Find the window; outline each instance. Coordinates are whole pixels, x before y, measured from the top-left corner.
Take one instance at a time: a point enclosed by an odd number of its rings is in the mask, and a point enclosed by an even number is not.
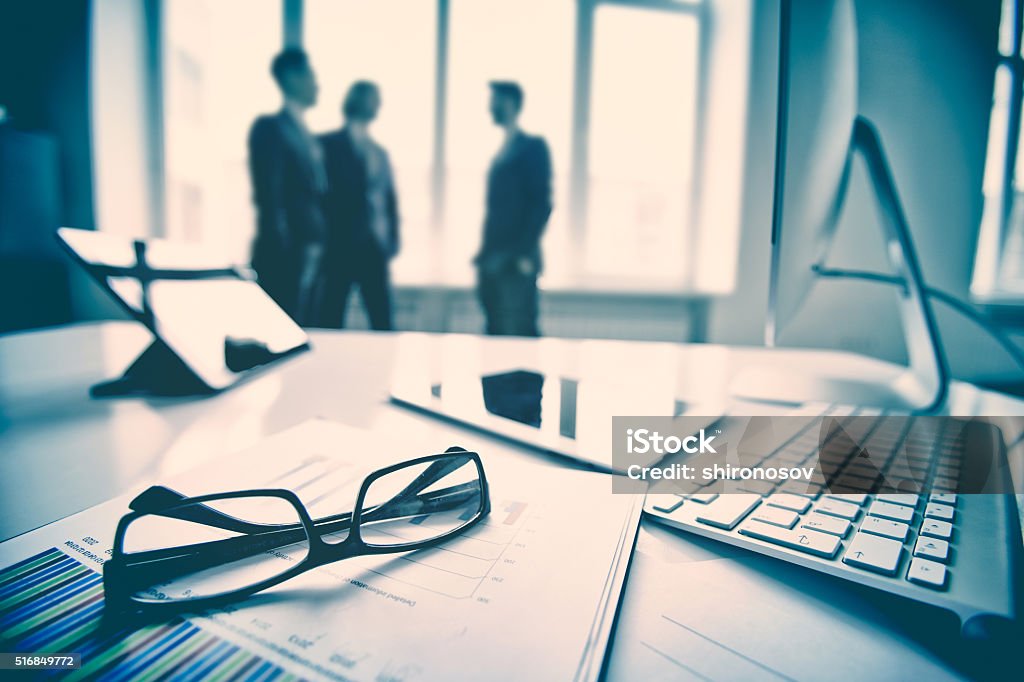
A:
[[[421,0],[306,0],[304,8],[304,44],[320,83],[319,102],[307,117],[311,129],[320,132],[339,128],[342,122],[341,102],[350,85],[357,80],[372,80],[381,88],[382,106],[372,134],[387,149],[393,165],[402,221],[402,252],[394,266],[394,277],[399,283],[429,281],[432,277],[434,241],[432,237],[432,166],[434,146],[435,69],[437,50],[437,9],[434,3]]]
[[[1022,8],[1019,0],[1003,0],[999,39],[999,64],[996,72],[983,186],[984,206],[971,290],[978,299],[991,302],[1024,300],[1024,152],[1021,148],[1024,119],[1024,69],[1022,35]]]
[[[445,188],[442,232],[444,274],[449,281],[464,283],[472,281],[471,260],[480,244],[484,206],[485,178],[492,159],[503,140],[489,113],[489,80],[511,80],[519,82],[526,94],[520,125],[525,131],[545,137],[551,153],[554,176],[554,209],[546,231],[544,248],[548,274],[565,275],[559,271],[567,260],[567,226],[573,91],[573,40],[576,3],[572,0],[452,0],[450,7]]]
[[[247,164],[247,133],[257,115],[278,110],[281,101],[268,72],[272,57],[280,50],[282,31],[281,0],[175,0],[163,3],[163,69],[166,236],[173,239],[205,242],[243,263],[248,260],[254,224]]]
[[[611,5],[600,7],[596,14],[590,112],[588,194],[582,268],[586,277],[610,280],[646,280],[652,284],[682,285],[686,271],[695,121],[698,25],[694,15],[654,11],[644,8]]]
[[[480,244],[487,170],[503,140],[488,111],[489,80],[516,80],[526,92],[521,127],[546,139],[553,158],[555,207],[544,238],[544,288],[683,290],[696,284],[692,264],[698,234],[692,229],[700,118],[701,49],[707,26],[701,0],[305,0],[163,0],[163,51],[167,236],[222,245],[240,259],[247,257],[254,226],[246,159],[246,134],[256,114],[277,110],[281,102],[267,67],[283,43],[285,6],[301,9],[302,40],[320,82],[320,100],[307,119],[315,133],[341,126],[341,100],[353,80],[369,79],[381,86],[383,106],[372,131],[392,158],[402,214],[402,250],[392,272],[395,284],[470,285],[473,279],[472,258]]]

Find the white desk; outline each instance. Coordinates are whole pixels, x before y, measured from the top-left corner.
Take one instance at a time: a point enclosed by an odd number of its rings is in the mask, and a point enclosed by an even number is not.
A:
[[[420,431],[429,438],[467,439],[466,433],[451,425],[427,419],[386,402],[399,335],[352,332],[313,332],[314,350],[225,393],[198,400],[164,399],[90,400],[87,390],[93,383],[116,376],[151,340],[147,331],[132,323],[110,322],[0,337],[0,541],[119,495],[140,484],[190,468],[209,459],[248,446],[263,437],[317,415],[364,428],[382,423]],[[489,367],[496,369],[529,366],[539,352],[564,358],[567,367],[576,369],[584,356],[591,366],[635,364],[638,348],[646,359],[656,358],[659,370],[675,375],[680,399],[698,402],[726,401],[729,378],[745,364],[768,362],[835,369],[839,367],[885,378],[894,368],[879,362],[835,353],[737,348],[709,345],[636,344],[631,342],[507,339],[481,338]],[[1024,402],[959,384],[953,390],[952,413],[1024,415]]]
[[[401,335],[351,332],[313,332],[313,350],[222,394],[198,400],[164,399],[91,400],[87,395],[90,384],[118,375],[129,361],[149,343],[148,331],[129,323],[102,323],[0,337],[0,540],[12,537],[115,496],[257,442],[262,437],[318,415],[363,428],[400,431],[427,444],[424,449],[456,443],[481,449],[488,447],[516,449],[387,403],[387,391]],[[589,366],[627,366],[641,356],[675,381],[679,400],[703,403],[728,400],[727,386],[737,370],[750,363],[841,369],[884,379],[896,372],[892,365],[832,352],[784,351],[704,345],[641,344],[622,342],[483,338],[479,340],[488,371],[533,365],[538,356],[563,358],[567,373]],[[951,390],[950,414],[1024,415],[1024,402],[957,383]]]

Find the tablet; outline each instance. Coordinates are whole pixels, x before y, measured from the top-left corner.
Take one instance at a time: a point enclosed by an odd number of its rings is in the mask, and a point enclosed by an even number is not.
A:
[[[57,231],[58,240],[95,281],[134,319],[145,325],[155,337],[154,342],[119,380],[95,387],[93,395],[129,393],[179,394],[221,391],[256,371],[309,347],[307,334],[266,294],[247,271],[197,245],[160,240],[136,240],[102,232],[64,227]]]
[[[632,415],[687,416],[710,414],[705,422],[693,421],[696,426],[713,423],[720,411],[709,412],[676,398],[670,387],[657,385],[655,381],[582,371],[573,375],[563,370],[572,363],[538,361],[534,366],[503,366],[503,356],[490,363],[479,339],[462,335],[441,337],[411,334],[401,340],[389,397],[395,403],[472,428],[506,440],[608,472],[615,471],[612,461],[612,417]],[[649,465],[661,460],[661,455],[652,452]]]

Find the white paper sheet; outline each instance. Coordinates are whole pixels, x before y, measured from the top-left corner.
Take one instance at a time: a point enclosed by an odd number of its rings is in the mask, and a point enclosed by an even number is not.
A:
[[[611,483],[607,476],[540,465],[524,458],[481,454],[491,490],[492,512],[481,524],[441,548],[409,554],[354,559],[320,567],[223,612],[189,619],[193,623],[301,677],[356,680],[597,679],[638,524],[641,498],[611,494]],[[316,419],[272,437],[255,448],[164,484],[188,495],[260,487],[281,487],[296,490],[315,516],[349,510],[326,508],[338,502],[328,493],[351,489],[351,506],[357,485],[367,471],[425,453],[386,445],[367,432]],[[118,519],[135,492],[0,545],[0,569],[54,546],[96,570],[107,555]]]
[[[935,610],[714,541],[678,533],[647,521],[642,524],[611,654],[608,680],[829,680],[962,679],[944,658],[956,644],[947,639],[958,632],[935,622]]]

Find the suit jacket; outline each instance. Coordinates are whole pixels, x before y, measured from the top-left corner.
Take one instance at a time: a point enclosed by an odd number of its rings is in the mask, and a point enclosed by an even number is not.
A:
[[[483,269],[500,270],[522,258],[530,259],[536,272],[541,270],[540,241],[552,209],[552,168],[548,146],[543,138],[520,132],[509,141],[505,149],[494,159],[487,177],[486,204],[482,246],[474,262]]]
[[[369,142],[382,160],[383,180],[386,184],[383,210],[386,223],[384,234],[378,234],[372,223],[373,217],[369,194],[369,180],[366,162],[346,128],[320,136],[320,141],[323,148],[329,188],[325,200],[325,211],[330,235],[328,257],[340,257],[346,254],[357,254],[366,247],[375,245],[387,259],[397,254],[400,247],[400,221],[397,198],[389,159],[385,150],[374,142]]]
[[[276,114],[262,116],[254,122],[248,138],[250,172],[257,215],[257,230],[253,251],[253,263],[258,272],[261,265],[276,264],[288,259],[298,259],[311,246],[323,246],[327,235],[322,203],[326,182],[322,162],[312,147],[316,141],[301,129],[297,121],[285,110]]]

